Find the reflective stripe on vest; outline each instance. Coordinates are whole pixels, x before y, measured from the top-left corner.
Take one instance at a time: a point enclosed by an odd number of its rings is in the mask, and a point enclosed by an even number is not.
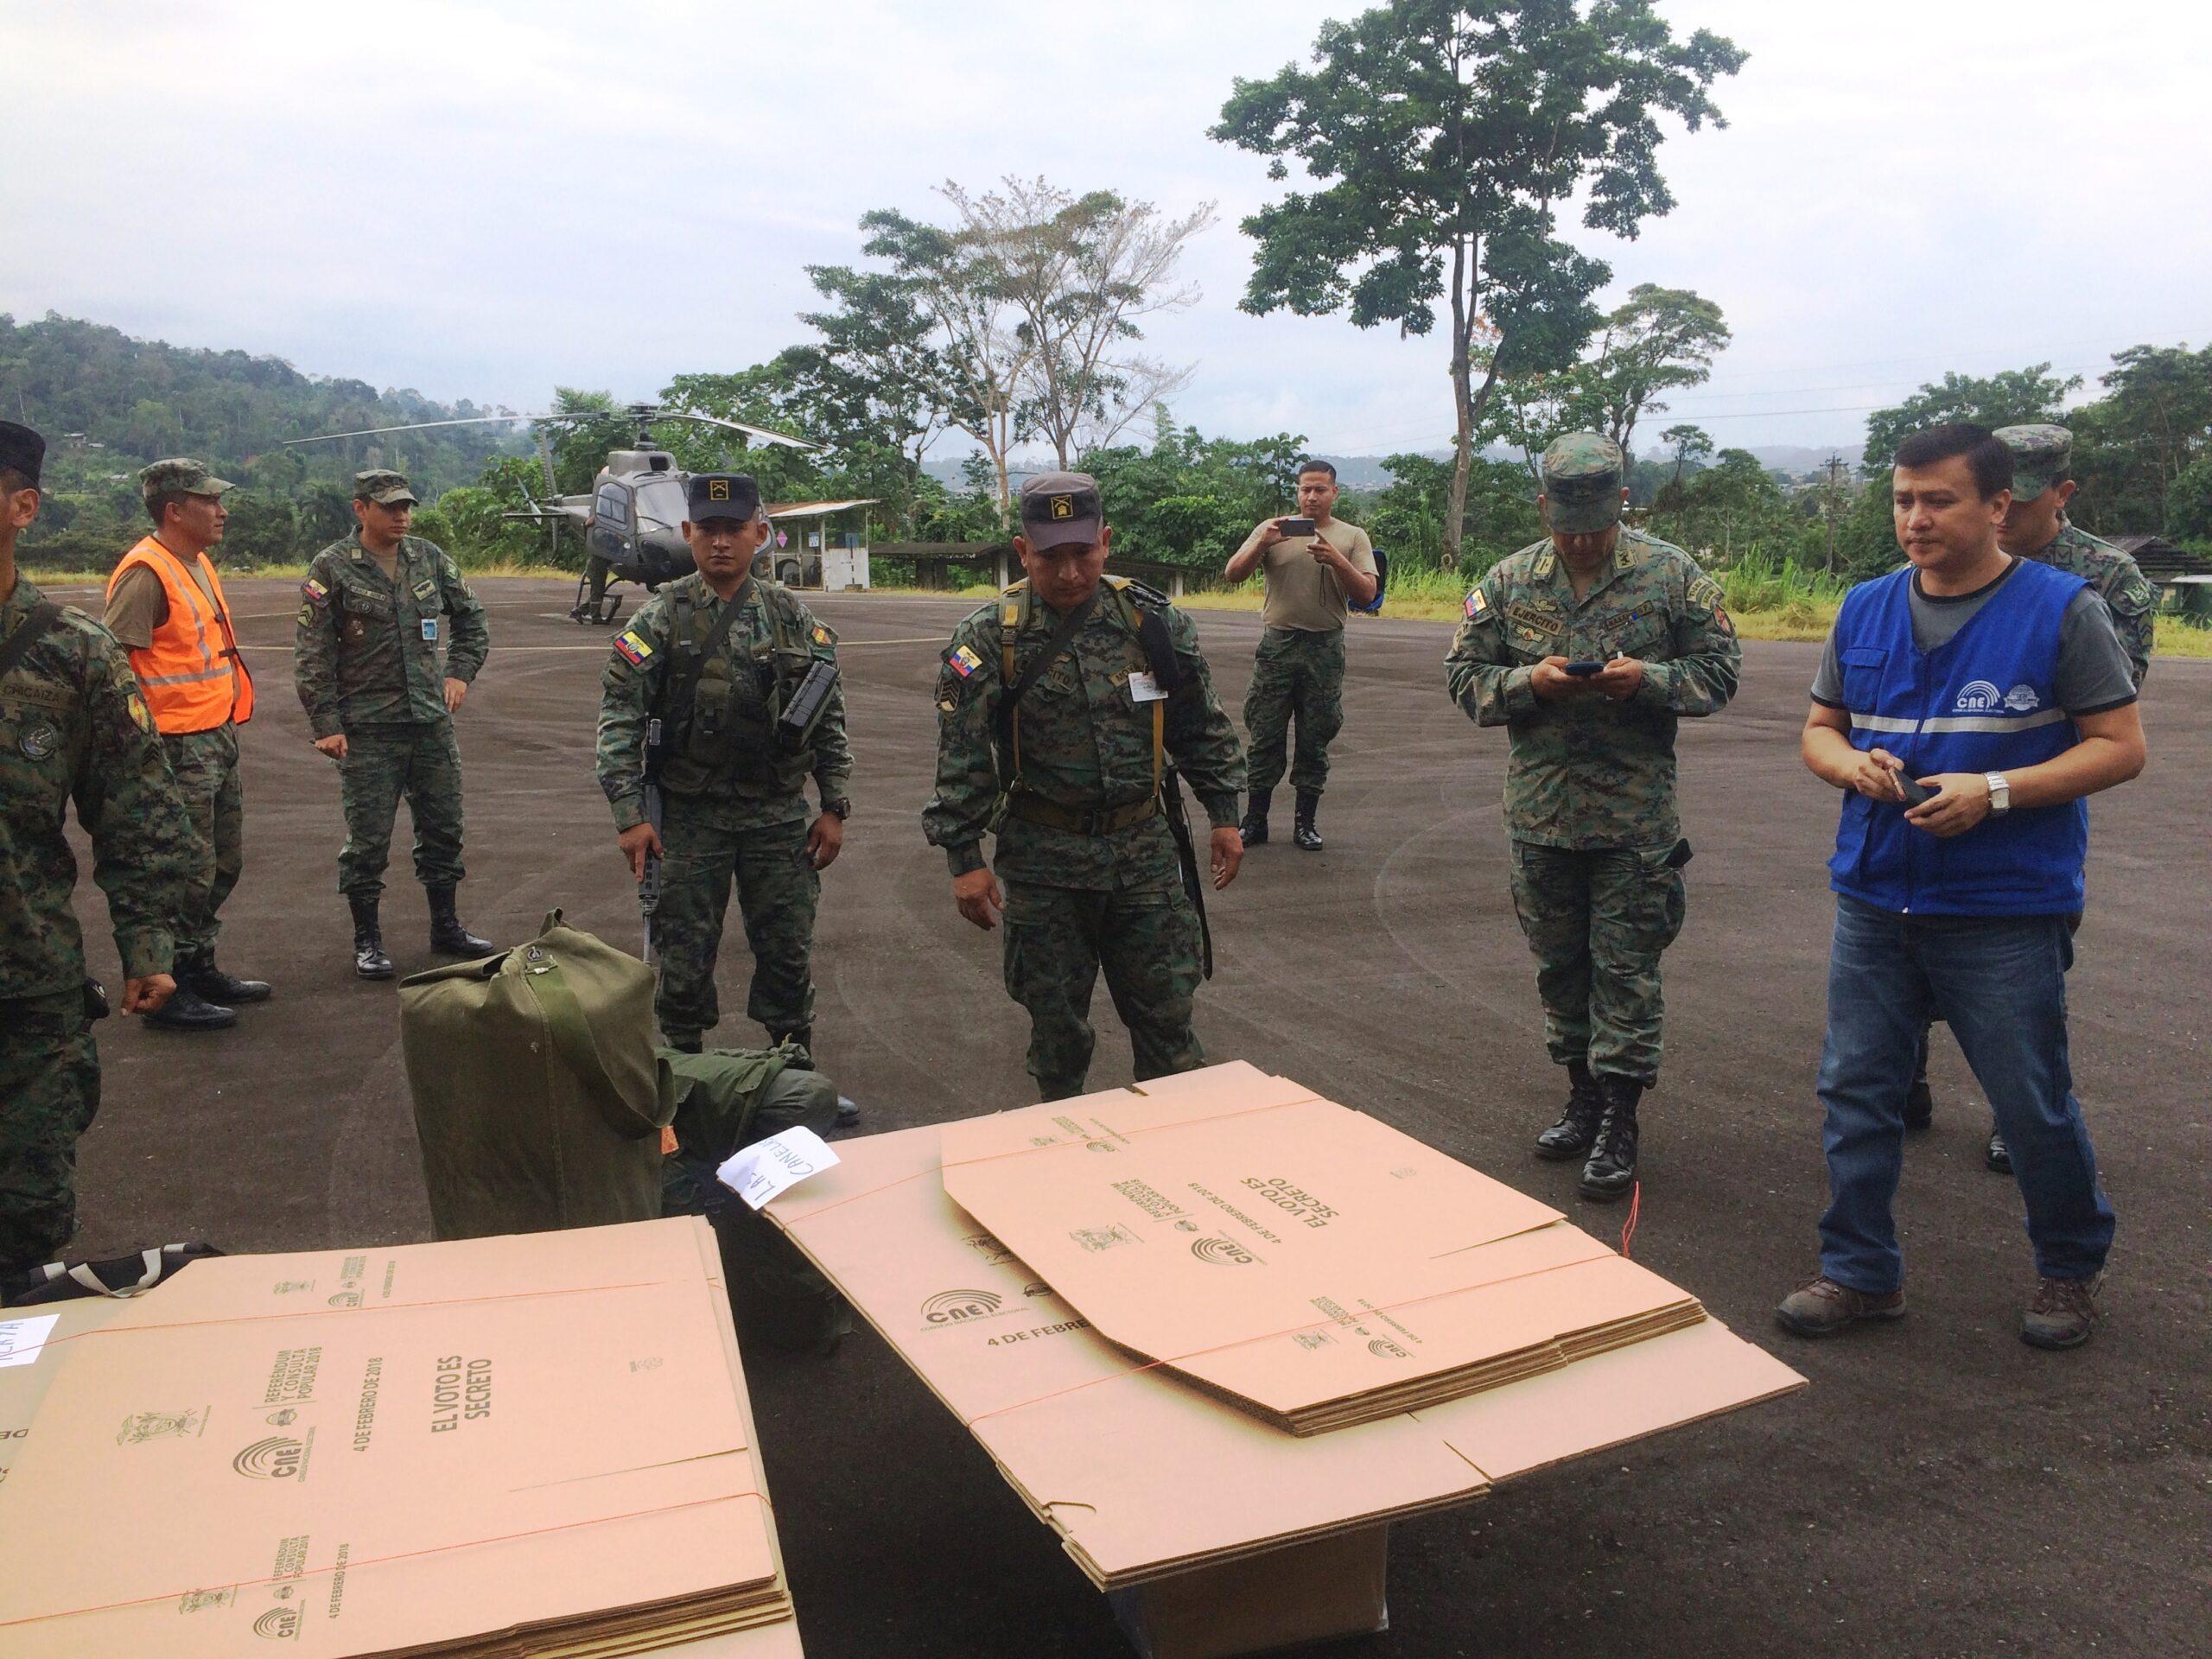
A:
[[[1854,747],[1892,752],[1910,778],[2016,770],[2048,761],[2077,741],[2069,715],[2057,704],[2056,677],[2064,613],[2084,585],[2079,578],[2022,561],[1951,639],[1932,652],[1921,652],[1912,632],[1909,571],[1861,584],[1848,594],[1836,620],[1834,642]],[[1892,912],[1995,916],[2066,914],[2081,909],[2088,814],[2082,802],[2012,810],[1946,840],[1905,823],[1903,807],[1853,793],[1844,798],[1830,873],[1834,890]]]
[[[215,600],[213,606],[184,563],[151,536],[133,547],[118,563],[106,587],[110,601],[122,575],[134,566],[144,566],[162,583],[168,615],[154,632],[150,646],[130,648],[129,658],[156,726],[163,734],[181,734],[213,729],[229,721],[242,724],[251,719],[254,704],[251,677],[240,657],[219,579],[203,552],[196,563]]]

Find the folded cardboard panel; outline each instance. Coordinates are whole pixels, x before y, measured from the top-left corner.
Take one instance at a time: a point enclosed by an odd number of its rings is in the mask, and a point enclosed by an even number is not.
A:
[[[1483,1497],[1498,1471],[1519,1473],[1802,1386],[1796,1375],[1710,1320],[1592,1359],[1559,1359],[1546,1373],[1443,1406],[1383,1418],[1313,1438],[1297,1438],[1103,1339],[1022,1261],[948,1198],[941,1176],[938,1129],[920,1128],[840,1141],[841,1164],[780,1196],[765,1211],[830,1279],[991,1453],[1003,1474],[1094,1583],[1107,1588],[1150,1583]]]
[[[282,1637],[306,1653],[521,1652],[613,1656],[790,1618],[712,1232],[699,1222],[672,1221],[511,1239],[204,1262],[67,1343],[0,1505],[0,1548],[44,1565],[0,1584],[0,1628],[10,1655],[158,1652],[182,1658],[238,1651],[250,1637]],[[143,1529],[130,1550],[113,1548],[116,1516],[193,1516],[196,1524]]]
[[[1701,1318],[1696,1300],[1564,1224],[1560,1212],[1369,1117],[1241,1064],[948,1126],[943,1132],[946,1193],[1114,1341],[1234,1399],[1293,1433],[1319,1433],[1508,1382]]]

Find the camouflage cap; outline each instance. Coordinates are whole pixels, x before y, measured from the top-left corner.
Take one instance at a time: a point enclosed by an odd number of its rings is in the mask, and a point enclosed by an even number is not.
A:
[[[1033,550],[1040,551],[1060,546],[1096,543],[1103,518],[1096,480],[1078,473],[1048,472],[1033,475],[1023,481],[1020,493],[1019,512],[1020,531]]]
[[[410,505],[420,504],[404,475],[394,470],[379,468],[358,472],[353,478],[353,498],[384,505],[393,505],[403,502]]]
[[[143,499],[149,502],[163,494],[178,493],[216,497],[236,487],[232,482],[214,477],[202,462],[188,458],[174,458],[157,461],[142,470],[139,476]]]
[[[690,474],[687,486],[687,516],[696,525],[719,519],[748,522],[760,514],[760,496],[755,478],[743,474],[701,473]]]
[[[2053,424],[2037,423],[2010,426],[1998,429],[1994,435],[2011,453],[2014,462],[2013,498],[2019,502],[2036,500],[2070,471],[2072,433],[2066,428]]]
[[[1619,446],[1599,433],[1583,431],[1566,434],[1554,440],[1541,456],[1541,471],[1549,524],[1554,531],[1573,534],[1604,531],[1618,521],[1623,506],[1624,456]]]

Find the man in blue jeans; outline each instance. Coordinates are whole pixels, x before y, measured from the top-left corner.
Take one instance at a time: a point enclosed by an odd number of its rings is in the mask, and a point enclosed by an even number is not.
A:
[[[1827,1335],[1859,1320],[1903,1315],[1902,1263],[1891,1210],[1902,1166],[1904,1106],[1922,1033],[1931,1016],[1948,1023],[1996,1115],[2024,1199],[2039,1281],[2021,1331],[2037,1347],[2069,1348],[2088,1339],[2097,1320],[2094,1298],[2114,1227],[2069,1070],[2063,976],[2072,960],[2070,919],[2082,910],[2088,795],[2137,776],[2146,757],[2130,667],[2103,602],[2080,577],[2003,552],[1998,539],[2011,499],[2011,452],[1985,428],[1959,423],[1913,434],[1895,454],[1892,512],[1909,568],[1853,588],[1840,611],[1815,687],[1801,751],[1810,771],[1846,792],[1830,877],[1838,900],[1828,983],[1828,1022],[1819,1079],[1832,1199],[1821,1220],[1820,1274],[1777,1307],[1777,1321],[1799,1336]]]

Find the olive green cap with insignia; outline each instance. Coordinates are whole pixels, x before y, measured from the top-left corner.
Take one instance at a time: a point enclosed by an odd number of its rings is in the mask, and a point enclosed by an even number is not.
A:
[[[378,468],[357,472],[353,480],[354,499],[385,505],[391,505],[404,503],[410,505],[420,504],[404,475],[396,471]]]
[[[1541,455],[1541,473],[1548,523],[1554,531],[1568,535],[1602,531],[1618,522],[1623,506],[1624,454],[1618,445],[1601,434],[1584,431],[1565,434],[1554,440]]]
[[[149,502],[162,495],[175,493],[214,497],[237,487],[232,482],[215,477],[201,461],[188,458],[172,458],[156,461],[143,469],[139,475],[143,499]]]
[[[2038,423],[2010,426],[1998,429],[1994,435],[2012,454],[2014,464],[2013,497],[2017,501],[2033,501],[2070,473],[2072,435],[2069,429],[2053,424]]]
[[[1020,533],[1034,552],[1073,544],[1090,545],[1097,541],[1103,518],[1098,485],[1092,476],[1076,473],[1047,472],[1025,479],[1020,492],[1019,515]]]

